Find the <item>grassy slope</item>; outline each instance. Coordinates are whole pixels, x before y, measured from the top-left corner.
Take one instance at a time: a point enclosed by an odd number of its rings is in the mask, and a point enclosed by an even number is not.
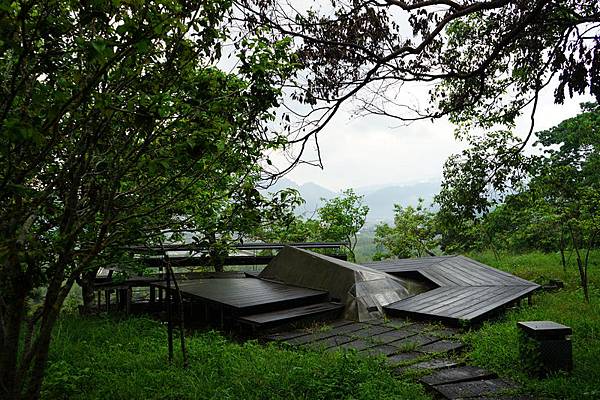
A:
[[[484,263],[543,284],[550,279],[561,279],[565,284],[565,288],[557,292],[547,292],[536,295],[532,306],[525,306],[507,313],[498,321],[488,322],[480,329],[469,334],[466,339],[473,348],[468,355],[472,363],[494,370],[501,376],[508,376],[520,382],[528,389],[539,396],[562,399],[600,398],[600,274],[598,270],[600,259],[600,253],[596,252],[590,262],[591,304],[585,304],[579,287],[578,274],[575,265],[569,265],[566,274],[562,271],[559,256],[553,254],[531,253],[523,255],[503,255],[500,260],[495,260],[492,254],[474,254],[470,256]],[[551,320],[573,327],[573,346],[574,370],[571,375],[561,374],[545,379],[530,379],[521,371],[518,353],[516,321]]]
[[[128,399],[162,398],[167,399],[375,399],[428,399],[421,386],[394,378],[378,360],[364,360],[353,354],[338,354],[292,351],[273,346],[262,346],[252,342],[241,345],[230,341],[214,332],[196,334],[188,339],[191,365],[187,371],[180,367],[180,361],[169,367],[166,361],[166,329],[155,321],[144,318],[132,318],[120,321],[107,318],[81,318],[65,316],[55,331],[43,398]]]
[[[118,321],[106,318],[82,319],[68,315],[60,323],[54,334],[44,398],[224,398],[264,399],[331,398],[381,399],[390,398],[418,399],[427,397],[419,385],[396,379],[375,360],[360,360],[353,354],[323,354],[287,350],[272,346],[265,347],[252,343],[241,345],[231,342],[215,333],[199,333],[188,339],[192,365],[189,370],[166,366],[166,330],[156,321],[140,318]],[[520,255],[504,255],[497,261],[490,252],[469,255],[485,263],[542,284],[551,279],[559,279],[566,283],[565,290],[535,295],[533,305],[507,312],[499,320],[488,323],[465,336],[472,349],[466,355],[470,363],[491,369],[504,377],[511,377],[539,396],[562,399],[600,398],[600,251],[591,258],[590,272],[592,304],[586,306],[579,286],[576,268],[572,264],[564,274],[558,256],[539,253]],[[516,322],[525,320],[553,320],[573,327],[574,370],[570,376],[561,374],[545,379],[530,379],[522,372],[518,355]]]

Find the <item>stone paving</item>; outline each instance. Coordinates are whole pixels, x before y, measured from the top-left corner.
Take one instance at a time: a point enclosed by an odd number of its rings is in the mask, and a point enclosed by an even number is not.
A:
[[[451,399],[523,399],[528,397],[512,397],[504,394],[519,388],[508,380],[500,379],[493,373],[477,367],[463,365],[458,356],[464,346],[460,339],[460,330],[437,324],[428,324],[401,319],[381,320],[383,321],[356,322],[340,320],[312,328],[299,329],[271,334],[262,338],[267,341],[275,341],[302,348],[318,351],[336,351],[353,350],[362,355],[383,357],[396,375],[411,374],[434,393],[442,398]]]

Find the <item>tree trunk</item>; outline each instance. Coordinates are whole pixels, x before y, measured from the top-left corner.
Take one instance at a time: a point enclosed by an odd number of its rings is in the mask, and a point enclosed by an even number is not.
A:
[[[43,323],[38,338],[39,342],[33,359],[33,365],[28,382],[28,387],[24,397],[28,399],[39,399],[48,357],[51,338],[51,334],[57,319],[59,313],[52,310],[49,316]]]
[[[581,259],[578,254],[577,259],[578,266],[580,277],[581,283],[584,295],[584,298],[585,302],[589,304],[590,302],[588,286],[587,270],[587,266]]]
[[[562,230],[560,233],[559,249],[560,251],[562,265],[563,269],[563,272],[566,273],[566,268],[565,247],[565,242]]]
[[[214,268],[214,271],[218,273],[224,272],[224,266],[223,264],[219,262],[218,258],[213,258],[212,264]]]
[[[218,248],[217,241],[215,232],[207,235],[209,244],[209,257],[210,263],[213,267],[215,271],[219,273],[224,271],[224,257],[227,255],[222,253],[224,252]]]
[[[92,314],[94,310],[94,302],[95,298],[94,293],[94,283],[97,273],[97,269],[83,273],[79,281],[82,291],[82,298],[83,304],[80,310],[81,314],[86,315]]]
[[[18,298],[14,298],[13,304],[8,304],[3,313],[3,330],[1,351],[0,358],[0,398],[8,400],[19,399],[20,384],[17,380],[17,357],[19,353],[19,347],[21,332],[22,322],[24,318],[25,304],[25,296]]]
[[[0,297],[0,398],[10,400],[19,398],[20,386],[17,375],[18,359],[23,323],[26,316],[26,300],[30,285],[28,276],[22,272],[19,260],[14,253],[4,263],[3,268],[6,273],[3,285],[3,292]]]
[[[587,267],[587,262],[588,260],[586,256],[585,262],[582,258],[580,250],[580,243],[577,239],[572,227],[571,226],[570,230],[573,247],[575,251],[578,269],[579,272],[581,285],[584,293],[584,298],[585,302],[589,304],[590,301],[589,296],[588,286]]]

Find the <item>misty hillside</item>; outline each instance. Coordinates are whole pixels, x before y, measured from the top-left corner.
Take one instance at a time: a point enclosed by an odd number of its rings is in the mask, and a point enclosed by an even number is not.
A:
[[[372,191],[364,193],[360,188],[356,191],[365,196],[364,201],[370,209],[367,219],[368,225],[382,221],[393,221],[393,214],[394,204],[399,204],[403,206],[412,205],[416,205],[419,198],[423,198],[426,205],[430,205],[435,195],[439,192],[440,186],[440,182],[426,182],[399,186],[388,186]]]
[[[367,219],[367,225],[371,225],[383,221],[392,221],[394,204],[400,204],[404,206],[411,205],[416,205],[420,197],[424,199],[427,206],[432,202],[434,195],[438,193],[440,186],[440,182],[435,181],[433,182],[427,182],[403,185],[382,185],[360,188],[356,188],[355,192],[364,196],[364,203],[369,206],[370,210]],[[329,199],[339,194],[312,182],[299,185],[291,180],[283,178],[266,191],[272,193],[285,188],[292,188],[298,190],[306,203],[298,208],[298,214],[310,217],[322,203],[321,198]]]

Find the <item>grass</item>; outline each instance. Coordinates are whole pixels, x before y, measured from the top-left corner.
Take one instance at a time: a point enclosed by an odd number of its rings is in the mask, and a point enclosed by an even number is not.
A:
[[[287,349],[273,345],[263,346],[253,342],[242,344],[233,342],[215,332],[196,333],[187,339],[191,365],[187,370],[180,367],[180,359],[170,367],[166,360],[166,330],[161,324],[153,320],[138,317],[120,320],[104,317],[84,318],[64,316],[55,330],[42,398],[95,399],[364,399],[430,399],[420,385],[406,380],[398,380],[378,359],[364,359],[353,353],[320,353]]]
[[[179,359],[170,367],[166,360],[166,330],[156,321],[139,317],[120,320],[106,317],[82,318],[67,314],[62,318],[55,331],[43,393],[43,398],[96,399],[231,399],[430,399],[411,374],[394,377],[380,359],[364,359],[354,352],[324,353],[297,350],[273,345],[263,346],[253,342],[242,344],[233,342],[215,332],[195,333],[188,338],[191,366],[185,371]],[[572,258],[567,271],[563,272],[558,254],[531,253],[520,255],[503,255],[497,260],[491,252],[468,255],[487,264],[542,284],[552,278],[565,282],[565,288],[555,292],[541,292],[534,296],[534,303],[509,311],[496,320],[485,323],[481,328],[468,332],[463,338],[469,347],[465,357],[468,364],[481,366],[518,382],[536,398],[575,399],[600,399],[600,251],[592,255],[589,268],[591,304],[584,304],[578,274]],[[552,320],[573,327],[574,370],[569,374],[562,373],[543,379],[529,378],[521,368],[518,351],[518,333],[516,322],[526,320]],[[327,330],[327,325],[314,325],[313,331]]]
[[[598,270],[600,251],[593,254],[589,268],[590,280],[591,303],[585,305],[579,283],[578,274],[575,265],[569,265],[564,274],[558,254],[531,253],[522,255],[503,255],[497,261],[491,253],[470,254],[470,256],[484,263],[542,284],[551,279],[559,279],[565,283],[565,288],[555,292],[541,292],[534,296],[533,306],[524,306],[506,313],[498,320],[485,323],[482,327],[467,334],[464,338],[471,349],[467,355],[469,363],[493,370],[501,376],[511,378],[522,384],[525,390],[531,392],[537,397],[564,399],[600,398],[600,274]],[[552,320],[572,327],[574,369],[571,374],[560,373],[545,379],[534,379],[527,376],[520,366],[518,350],[518,331],[515,323],[529,320]]]

